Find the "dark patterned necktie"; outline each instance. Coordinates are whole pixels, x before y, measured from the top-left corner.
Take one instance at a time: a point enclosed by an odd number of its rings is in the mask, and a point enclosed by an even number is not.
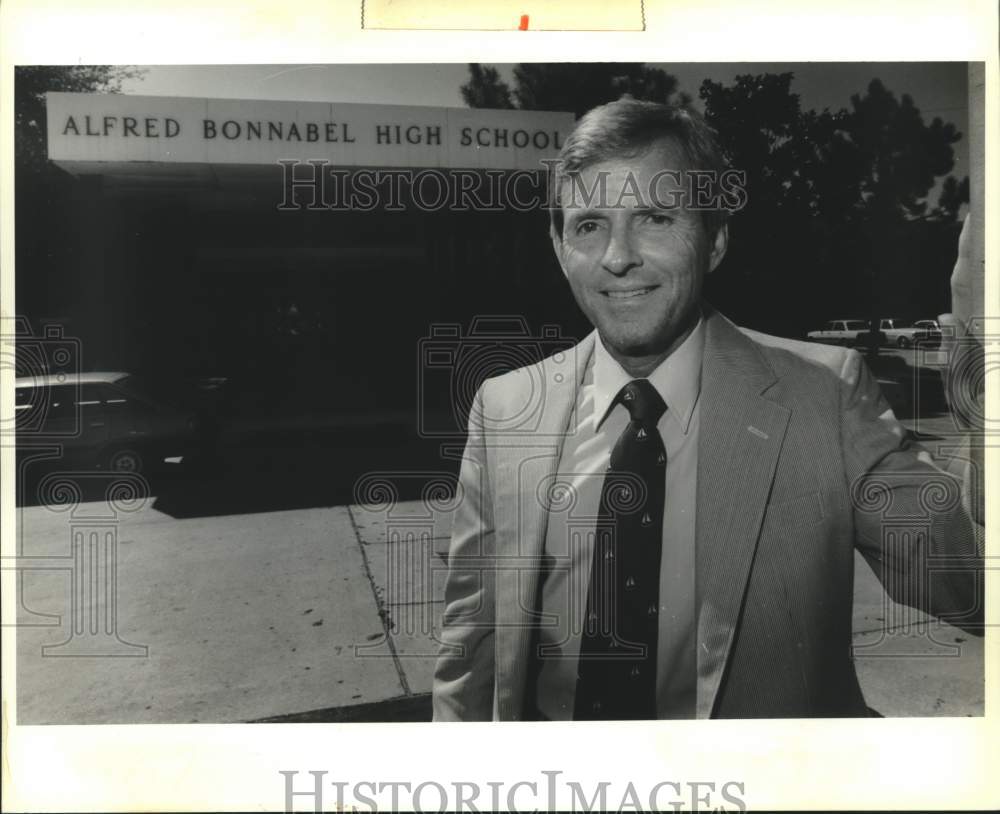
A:
[[[611,453],[601,495],[578,668],[574,716],[576,720],[656,719],[656,663],[659,614],[659,585],[665,487],[666,453],[657,425],[667,406],[647,379],[637,379],[624,386],[612,403],[626,406],[632,418]]]

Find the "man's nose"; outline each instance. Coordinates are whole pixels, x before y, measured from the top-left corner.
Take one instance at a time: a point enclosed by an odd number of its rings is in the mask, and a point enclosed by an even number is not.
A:
[[[631,268],[641,265],[642,261],[626,223],[614,226],[611,230],[607,246],[601,262],[604,269],[616,276],[624,276]]]

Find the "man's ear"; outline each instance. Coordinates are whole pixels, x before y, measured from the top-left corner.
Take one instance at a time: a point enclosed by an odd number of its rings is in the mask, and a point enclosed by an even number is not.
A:
[[[550,222],[550,236],[555,254],[564,275],[567,276],[564,258],[563,242],[561,237],[556,228],[555,224]]]
[[[710,259],[709,272],[714,271],[722,261],[726,253],[728,246],[728,224],[723,224],[717,229],[710,255]]]

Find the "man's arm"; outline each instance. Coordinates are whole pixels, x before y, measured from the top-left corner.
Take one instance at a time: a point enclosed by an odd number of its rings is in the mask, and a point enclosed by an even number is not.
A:
[[[841,375],[844,389],[841,426],[846,472],[853,500],[856,544],[893,600],[919,609],[978,633],[983,619],[983,581],[981,531],[972,521],[963,494],[963,481],[937,466],[926,449],[908,439],[905,428],[897,421],[866,364],[858,353],[849,351]]]
[[[440,650],[433,683],[433,720],[438,721],[492,720],[493,714],[494,682],[494,540],[492,497],[488,480],[486,447],[481,422],[483,393],[479,389],[470,416],[468,437],[460,472],[459,485],[462,495],[454,515],[450,547]]]
[[[982,263],[975,263],[975,248],[972,244],[971,216],[967,214],[960,233],[956,260],[950,280],[952,311],[938,316],[944,334],[942,343],[949,356],[945,392],[955,424],[965,430],[965,452],[949,470],[963,479],[966,487],[966,499],[977,525],[985,525],[985,464],[983,431],[985,414],[985,379],[987,374],[983,343],[985,326],[984,299],[985,272]]]

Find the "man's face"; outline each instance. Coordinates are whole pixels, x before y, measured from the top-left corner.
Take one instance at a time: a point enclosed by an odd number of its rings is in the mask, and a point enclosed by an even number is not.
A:
[[[579,306],[599,332],[609,350],[618,360],[663,357],[682,341],[695,322],[704,276],[716,268],[725,254],[727,234],[724,226],[710,239],[701,213],[687,209],[687,200],[680,197],[684,177],[675,174],[686,169],[682,153],[670,141],[662,141],[634,158],[613,158],[580,171],[577,190],[593,190],[603,174],[606,194],[597,194],[589,204],[580,192],[574,196],[569,179],[562,183],[563,233],[552,235],[556,254]]]

